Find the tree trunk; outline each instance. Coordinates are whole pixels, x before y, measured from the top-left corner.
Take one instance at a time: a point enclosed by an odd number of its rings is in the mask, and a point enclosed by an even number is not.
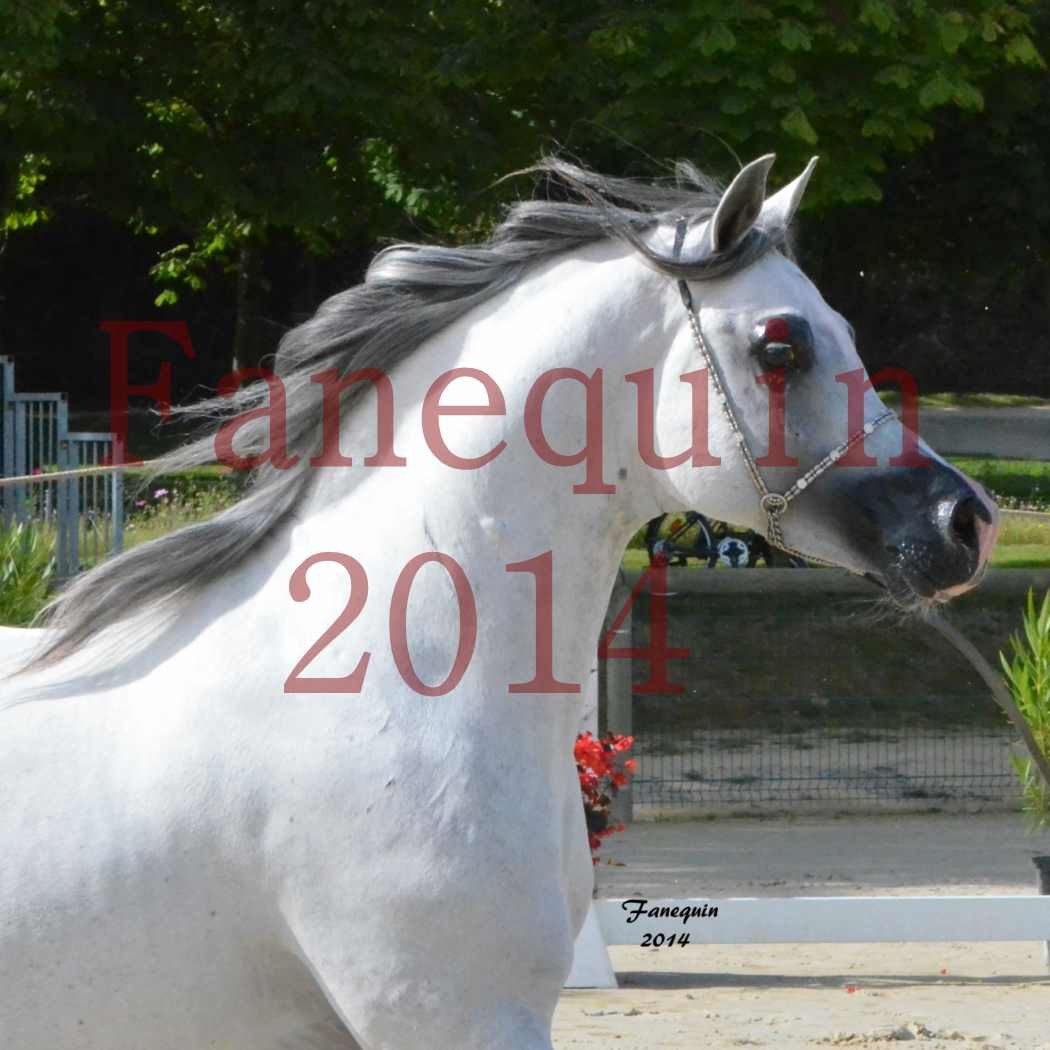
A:
[[[261,336],[260,316],[264,293],[262,267],[262,245],[252,237],[243,242],[239,255],[236,290],[236,315],[233,342],[233,359],[232,366],[234,370],[259,367],[269,350]]]

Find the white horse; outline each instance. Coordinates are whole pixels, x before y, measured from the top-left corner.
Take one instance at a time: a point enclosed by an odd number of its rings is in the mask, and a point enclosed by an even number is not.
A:
[[[926,466],[890,466],[907,435],[869,389],[850,418],[844,373],[863,375],[850,328],[788,257],[783,239],[812,169],[766,200],[767,156],[745,167],[721,196],[687,165],[675,186],[612,181],[553,161],[544,170],[564,187],[560,199],[519,204],[487,245],[460,250],[403,246],[379,255],[365,284],[334,298],[282,344],[276,370],[285,378],[289,464],[272,447],[251,494],[219,518],[134,550],[79,578],[59,601],[47,630],[0,632],[6,671],[37,660],[0,686],[0,1038],[4,1050],[264,1050],[279,1047],[551,1050],[550,1023],[593,883],[572,749],[585,684],[615,573],[628,537],[656,513],[688,508],[778,535],[785,546],[879,580],[902,602],[940,601],[977,581],[994,538],[996,511],[978,487],[919,444]],[[306,377],[323,366],[339,372],[372,366],[388,372],[395,405],[385,451],[370,380],[341,422],[341,449],[354,465],[310,466],[321,432],[320,382]],[[786,379],[786,450],[799,464],[752,467],[769,442],[770,370]],[[826,467],[837,458],[861,421],[876,465]],[[265,389],[239,436],[242,452],[266,449]],[[692,427],[707,385],[679,378],[707,367],[714,361],[708,426]],[[773,497],[806,478],[785,509]],[[434,380],[452,369],[467,369],[437,392]],[[428,551],[452,560],[412,562]]]

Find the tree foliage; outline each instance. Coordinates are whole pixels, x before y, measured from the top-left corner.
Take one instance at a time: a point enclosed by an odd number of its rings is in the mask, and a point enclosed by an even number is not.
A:
[[[698,135],[715,135],[745,157],[773,143],[795,169],[816,151],[828,161],[829,174],[814,185],[816,206],[881,197],[880,180],[890,158],[913,151],[934,137],[933,111],[945,106],[977,111],[986,105],[982,86],[995,71],[1013,65],[1039,68],[1042,61],[1031,38],[1031,22],[1022,4],[975,0],[966,4],[937,2],[778,0],[727,5],[718,0],[691,0],[652,17],[643,8],[630,8],[596,36],[624,90],[604,106],[601,117],[634,142],[649,139],[646,128],[668,129],[668,145],[678,152],[696,152]]]
[[[459,120],[445,98],[429,89],[430,71],[441,58],[441,30],[419,5],[399,3],[370,7],[344,0],[300,3],[200,3],[193,0],[156,0],[147,5],[124,0],[82,0],[56,9],[46,43],[5,74],[6,112],[17,120],[8,160],[20,174],[5,196],[7,228],[18,228],[47,215],[48,202],[85,198],[95,207],[160,240],[155,274],[164,285],[200,287],[209,264],[232,260],[246,241],[264,242],[269,229],[290,229],[308,249],[324,254],[351,228],[366,223],[387,205],[411,214],[425,210],[428,195],[439,193],[457,166],[447,161],[442,129]],[[428,179],[419,185],[406,181],[409,169]],[[402,163],[393,152],[403,143],[411,161]],[[28,200],[41,203],[30,215]],[[173,242],[175,231],[191,235]]]
[[[439,5],[390,0],[382,5],[332,0],[5,0],[0,91],[3,226],[12,238],[65,209],[89,207],[154,240],[158,304],[173,303],[182,289],[200,289],[216,268],[237,268],[248,284],[257,279],[259,254],[277,237],[321,258],[345,243],[397,230],[457,240],[476,236],[514,185],[483,194],[500,175],[528,164],[542,149],[565,147],[600,167],[648,172],[668,157],[689,156],[728,175],[740,159],[777,149],[782,175],[791,175],[815,152],[827,162],[806,204],[817,209],[879,198],[899,159],[930,143],[947,112],[995,112],[1008,122],[991,151],[1008,149],[1026,110],[1003,100],[1037,95],[1046,70],[1033,35],[1031,0],[590,0],[458,0]]]

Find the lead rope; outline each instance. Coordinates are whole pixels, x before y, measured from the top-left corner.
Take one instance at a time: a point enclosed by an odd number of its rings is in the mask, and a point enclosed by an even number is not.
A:
[[[0,478],[0,488],[17,485],[49,483],[55,481],[92,476],[120,471],[139,472],[161,461],[157,459],[130,464],[105,464],[67,470]]]
[[[760,505],[767,518],[767,539],[780,550],[808,561],[831,567],[842,568],[834,563],[801,551],[788,545],[784,538],[782,517],[789,504],[815,480],[857,444],[864,440],[880,426],[896,418],[894,413],[888,410],[865,424],[803,475],[784,493],[772,492],[765,483],[729,400],[720,373],[704,339],[688,283],[680,278],[677,283],[697,349],[707,368],[716,397],[735,437],[753,483],[759,495]],[[687,228],[687,219],[679,218],[676,227],[673,254],[675,261],[679,260]]]

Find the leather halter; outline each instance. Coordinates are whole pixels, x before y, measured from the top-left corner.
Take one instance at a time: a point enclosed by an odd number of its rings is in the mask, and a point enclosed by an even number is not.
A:
[[[819,462],[798,478],[785,493],[772,492],[765,483],[727,394],[724,382],[715,361],[706,344],[688,283],[680,278],[677,283],[697,349],[707,368],[711,383],[728,423],[736,438],[750,476],[759,496],[759,503],[767,519],[766,538],[775,546],[785,552],[809,561],[836,567],[841,567],[788,545],[784,538],[782,516],[791,502],[851,449],[885,423],[897,417],[888,410],[865,424],[832,450]],[[687,219],[679,217],[676,227],[673,254],[674,261],[679,261],[688,225]]]

